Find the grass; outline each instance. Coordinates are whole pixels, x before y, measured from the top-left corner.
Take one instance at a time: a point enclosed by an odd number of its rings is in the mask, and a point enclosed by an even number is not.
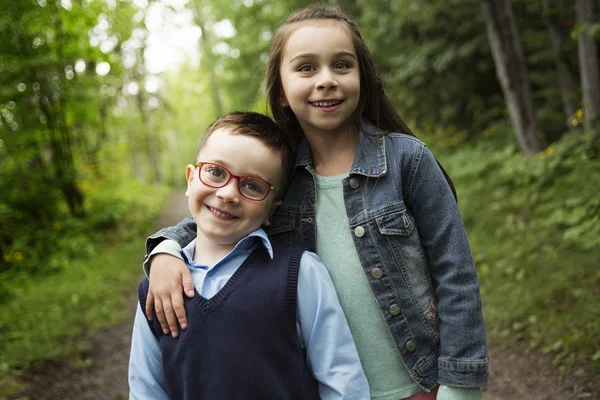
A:
[[[80,352],[85,343],[75,340],[82,335],[91,333],[129,318],[130,304],[126,304],[126,293],[133,293],[142,274],[141,264],[143,260],[145,238],[157,228],[154,222],[168,197],[166,187],[144,187],[144,199],[129,202],[126,219],[100,235],[94,235],[98,240],[93,251],[71,261],[67,266],[52,274],[36,276],[12,282],[18,289],[11,291],[10,299],[0,304],[0,397],[3,387],[14,381],[14,374],[45,360],[69,356]]]

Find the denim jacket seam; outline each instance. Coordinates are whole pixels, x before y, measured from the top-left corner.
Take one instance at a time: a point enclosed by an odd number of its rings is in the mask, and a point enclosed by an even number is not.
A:
[[[489,363],[488,358],[475,360],[451,360],[444,358],[438,357],[438,368],[444,370],[448,371],[463,372],[477,372],[481,369],[486,371]],[[472,368],[475,367],[475,369]]]
[[[414,183],[416,178],[417,172],[421,162],[425,146],[422,142],[418,142],[420,143],[418,150],[414,155],[411,161],[410,166],[409,174],[405,190],[406,198],[410,200],[412,196],[412,191]]]

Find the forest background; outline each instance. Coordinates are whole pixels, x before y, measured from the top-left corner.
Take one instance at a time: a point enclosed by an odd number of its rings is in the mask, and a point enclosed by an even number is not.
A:
[[[234,110],[266,111],[264,69],[269,39],[289,12],[310,3],[293,0],[0,0],[0,295],[0,381],[38,363],[81,351],[72,339],[127,318],[121,293],[131,292],[140,276],[144,237],[155,228],[152,223],[171,190],[184,188],[184,171],[206,126],[221,114]],[[534,351],[549,354],[565,372],[578,365],[600,374],[600,213],[600,160],[596,116],[600,114],[600,88],[598,50],[600,2],[593,0],[387,0],[340,0],[328,2],[341,7],[357,23],[379,66],[386,93],[415,132],[436,154],[454,181],[478,269],[490,341],[521,341]]]

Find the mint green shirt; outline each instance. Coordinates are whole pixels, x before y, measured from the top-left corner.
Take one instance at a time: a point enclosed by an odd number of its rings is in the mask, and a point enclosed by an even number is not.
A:
[[[356,344],[359,356],[371,390],[371,398],[378,400],[400,400],[422,391],[408,372],[401,359],[369,285],[353,242],[344,205],[342,180],[349,174],[329,177],[315,175],[316,189],[316,251],[328,270],[333,282]],[[436,400],[482,400],[480,389],[469,389],[441,386]]]

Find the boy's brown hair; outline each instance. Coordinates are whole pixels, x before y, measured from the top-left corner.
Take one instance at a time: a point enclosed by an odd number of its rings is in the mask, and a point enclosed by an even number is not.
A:
[[[280,184],[277,189],[276,196],[277,200],[281,199],[285,194],[293,169],[295,161],[294,146],[278,125],[269,117],[259,113],[253,112],[241,112],[237,111],[226,114],[216,120],[206,129],[198,146],[194,161],[195,163],[201,160],[198,159],[201,150],[213,132],[220,129],[227,129],[231,135],[242,135],[252,137],[257,139],[270,149],[280,154],[281,158],[281,171]]]

